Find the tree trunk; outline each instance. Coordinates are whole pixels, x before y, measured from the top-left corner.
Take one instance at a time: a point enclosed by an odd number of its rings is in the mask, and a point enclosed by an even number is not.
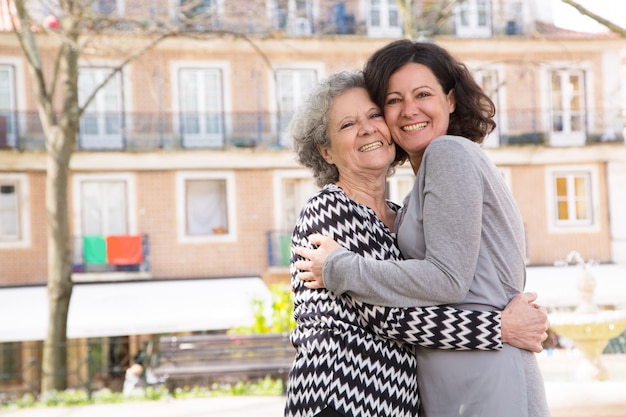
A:
[[[67,322],[72,291],[71,268],[71,242],[68,205],[68,182],[71,157],[75,147],[80,115],[77,98],[78,68],[78,55],[76,49],[64,45],[59,56],[60,62],[59,80],[63,99],[62,113],[56,117],[49,106],[51,114],[41,114],[41,118],[49,122],[44,124],[47,156],[46,161],[46,201],[48,256],[48,291],[49,309],[48,332],[44,345],[42,369],[42,393],[67,389]],[[40,106],[40,113],[46,113],[46,106]]]
[[[48,330],[47,337],[44,344],[42,378],[42,393],[67,389],[67,322],[70,300],[72,292],[69,223],[67,195],[68,173],[68,154],[58,159],[49,152],[47,158],[46,200],[48,247],[48,291],[49,311]],[[64,140],[63,131],[56,125],[47,139],[57,143]]]

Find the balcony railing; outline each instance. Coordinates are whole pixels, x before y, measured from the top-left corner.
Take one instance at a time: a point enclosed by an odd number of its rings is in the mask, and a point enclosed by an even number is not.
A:
[[[290,263],[291,249],[291,241],[292,231],[268,231],[267,234],[268,262],[269,267],[288,267]]]
[[[290,143],[283,132],[292,114],[268,112],[206,113],[142,113],[120,112],[116,113],[92,113],[83,117],[77,141],[77,151],[124,150],[139,152],[147,152],[163,149],[226,149],[238,147],[255,147],[269,149],[287,149]],[[23,150],[45,150],[45,141],[39,117],[36,112],[5,112],[0,112],[0,149],[13,148]],[[539,144],[550,145],[551,132],[537,127],[536,111],[528,109],[510,112],[507,116],[508,131],[498,130],[497,146],[528,144]],[[594,127],[582,132],[575,132],[575,136],[584,138],[586,144],[608,141],[625,141],[621,127],[605,126],[598,120]]]
[[[138,113],[122,112],[124,113],[102,113],[88,114],[81,119],[81,128],[77,140],[77,151],[113,150],[152,151],[159,149],[222,149],[236,147],[286,148],[287,144],[281,134],[291,115],[263,112],[251,113]],[[36,112],[0,112],[0,148],[14,148],[24,150],[45,150],[45,138],[39,117]]]
[[[78,273],[138,272],[145,273],[150,272],[150,241],[147,235],[90,235],[86,236],[73,236],[72,267],[72,273]]]

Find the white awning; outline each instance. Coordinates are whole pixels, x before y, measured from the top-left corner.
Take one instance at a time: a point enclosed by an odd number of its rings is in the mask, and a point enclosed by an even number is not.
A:
[[[70,303],[68,323],[68,338],[82,338],[144,334],[155,334],[186,331],[219,330],[241,325],[249,325],[253,322],[252,299],[263,299],[267,308],[271,307],[271,296],[268,288],[259,277],[242,278],[230,278],[82,284],[75,284]],[[47,286],[0,288],[0,342],[44,340],[47,332],[48,309]]]

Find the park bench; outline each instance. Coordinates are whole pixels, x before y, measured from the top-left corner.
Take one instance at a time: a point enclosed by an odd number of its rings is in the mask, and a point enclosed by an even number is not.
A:
[[[181,336],[163,336],[159,338],[158,344],[156,366],[151,369],[154,380],[165,383],[172,394],[181,384],[190,385],[207,385],[214,382],[234,383],[239,381],[260,379],[268,376],[281,379],[285,390],[288,375],[295,357],[295,350],[290,341],[288,333],[268,334],[225,335],[221,334]]]

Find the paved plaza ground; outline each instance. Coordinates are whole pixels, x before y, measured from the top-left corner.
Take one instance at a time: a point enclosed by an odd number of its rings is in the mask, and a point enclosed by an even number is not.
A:
[[[1,417],[281,417],[283,413],[284,397],[276,396],[224,396],[204,399],[176,399],[146,402],[131,402],[119,404],[94,405],[70,407],[56,407],[41,409],[29,409],[0,412]],[[593,384],[569,383],[547,383],[546,387],[553,417],[626,417],[626,381],[614,382],[607,381]]]

